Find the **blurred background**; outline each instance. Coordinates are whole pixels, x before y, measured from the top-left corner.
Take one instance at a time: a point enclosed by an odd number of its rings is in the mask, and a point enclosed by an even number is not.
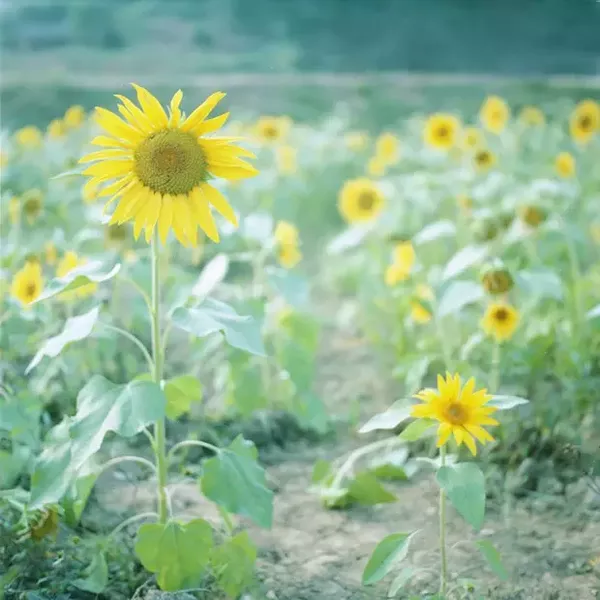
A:
[[[152,88],[162,100],[179,87],[198,99],[210,89],[228,90],[230,105],[250,115],[285,112],[297,120],[314,119],[343,103],[363,126],[381,126],[404,110],[456,107],[457,97],[467,110],[480,105],[483,85],[489,92],[491,76],[494,90],[510,99],[544,105],[548,88],[558,86],[573,99],[578,99],[581,80],[570,76],[597,77],[600,67],[600,3],[595,0],[109,0],[2,0],[0,6],[2,61],[2,126],[6,130],[32,123],[41,127],[75,103],[88,108],[111,101],[109,97],[133,80]]]

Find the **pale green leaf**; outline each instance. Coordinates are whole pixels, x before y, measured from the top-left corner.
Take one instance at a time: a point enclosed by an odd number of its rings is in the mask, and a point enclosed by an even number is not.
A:
[[[491,400],[486,405],[495,407],[499,410],[506,410],[511,409],[517,406],[524,405],[530,402],[526,399],[521,397],[508,395],[494,395]]]
[[[403,568],[393,581],[390,586],[388,593],[388,598],[394,598],[398,593],[410,580],[415,574],[415,570],[410,566],[408,566]]]
[[[348,486],[348,492],[352,500],[362,505],[369,506],[394,502],[398,499],[396,496],[390,492],[380,483],[375,475],[369,471],[364,471],[357,474]]]
[[[484,540],[479,540],[475,543],[478,548],[495,574],[502,580],[508,580],[508,574],[501,560],[500,554],[490,541],[483,539]]]
[[[418,245],[434,241],[446,237],[450,237],[456,235],[456,228],[455,224],[448,220],[441,220],[426,225],[423,229],[414,236],[413,241],[414,245]]]
[[[447,264],[442,275],[442,279],[446,281],[462,273],[469,268],[481,264],[487,256],[489,252],[487,246],[479,246],[471,245],[463,248],[454,255]]]
[[[214,290],[225,278],[229,269],[229,257],[225,254],[218,254],[205,265],[196,282],[192,290],[192,295],[203,299],[208,297]]]
[[[303,277],[295,273],[285,269],[271,267],[267,269],[267,276],[269,284],[273,287],[276,292],[280,294],[289,305],[296,308],[302,308],[307,305],[309,298],[309,288],[308,281]]]
[[[229,597],[236,598],[254,581],[254,567],[257,556],[257,550],[246,531],[243,531],[214,549],[211,556],[211,565],[218,585]]]
[[[405,421],[410,418],[412,406],[408,404],[406,400],[400,400],[395,402],[392,406],[385,411],[374,416],[359,429],[359,433],[368,433],[377,430],[392,430]]]
[[[472,281],[455,281],[450,283],[442,295],[437,310],[438,316],[442,317],[456,313],[466,306],[479,301],[486,295],[482,286]]]
[[[98,551],[93,557],[90,564],[86,569],[85,578],[80,578],[73,581],[73,585],[78,589],[95,594],[99,594],[103,592],[108,583],[108,566],[105,557],[104,552]]]
[[[410,533],[398,533],[392,534],[384,538],[375,548],[364,570],[362,577],[362,581],[363,585],[370,585],[376,583],[382,579],[399,563],[405,558],[408,552],[410,543],[413,537],[418,531]]]
[[[433,435],[433,428],[438,424],[436,421],[429,419],[417,419],[409,424],[399,435],[399,438],[407,442],[415,442],[427,435]]]
[[[167,401],[166,408],[166,416],[173,421],[190,410],[192,403],[202,401],[202,386],[196,377],[189,375],[183,375],[171,379],[165,383],[164,392]]]
[[[588,319],[593,319],[599,317],[600,317],[600,304],[594,307],[594,308],[587,312],[586,317]]]

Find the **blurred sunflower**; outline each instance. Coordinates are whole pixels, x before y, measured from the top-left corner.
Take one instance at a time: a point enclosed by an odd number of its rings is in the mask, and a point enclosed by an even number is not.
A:
[[[1,150],[0,151],[0,168],[2,168],[8,164],[8,154],[5,152]]]
[[[11,295],[19,301],[23,306],[27,306],[36,300],[41,294],[43,287],[43,279],[41,266],[38,261],[27,261],[23,268],[16,273],[13,279],[11,287]]]
[[[412,300],[411,303],[411,311],[410,316],[413,321],[419,324],[425,324],[430,321],[432,316],[430,311],[418,300]]]
[[[409,277],[415,261],[415,254],[414,247],[410,241],[398,243],[394,249],[392,262],[387,268],[385,272],[385,283],[390,287],[407,280]]]
[[[20,129],[15,133],[15,137],[18,143],[22,146],[30,148],[38,147],[42,144],[43,138],[41,131],[37,127],[33,126],[27,126]]]
[[[283,140],[287,135],[291,127],[292,122],[290,118],[286,116],[273,117],[271,116],[263,116],[258,119],[255,128],[255,135],[261,140],[268,143],[277,142]]]
[[[21,198],[22,211],[30,224],[32,224],[41,214],[43,207],[43,194],[39,189],[35,188],[27,191]]]
[[[570,117],[570,132],[573,139],[579,143],[586,143],[591,139],[600,128],[600,104],[593,100],[582,100],[575,108]]]
[[[562,152],[557,155],[554,164],[556,173],[563,178],[570,178],[575,174],[576,168],[575,158],[568,152]]]
[[[274,234],[276,245],[276,251],[277,257],[281,265],[286,268],[293,268],[302,259],[302,254],[299,248],[299,233],[296,227],[292,224],[286,221],[279,221],[275,229]]]
[[[545,116],[542,110],[537,107],[533,106],[524,106],[519,115],[519,120],[526,125],[531,126],[541,126],[545,124]]]
[[[469,126],[464,129],[462,136],[462,147],[466,149],[474,149],[480,146],[484,143],[484,138],[483,134],[479,128],[473,126]]]
[[[545,221],[547,217],[545,210],[538,206],[534,205],[525,205],[518,208],[518,213],[521,220],[530,227],[535,229]]]
[[[44,246],[44,251],[46,264],[52,266],[56,263],[58,256],[57,248],[53,242],[49,240]]]
[[[80,258],[74,251],[67,251],[59,263],[56,272],[57,277],[62,278],[66,276],[76,268],[85,265],[88,261],[84,258]],[[73,290],[60,293],[58,296],[61,300],[68,301],[78,298],[84,298],[94,293],[97,288],[97,283],[90,283]]]
[[[481,278],[482,284],[487,293],[494,295],[506,294],[508,292],[514,287],[514,281],[510,272],[505,267],[501,266],[496,267],[492,266],[484,271]]]
[[[387,166],[385,162],[378,156],[374,156],[369,159],[367,166],[367,174],[372,177],[380,177],[385,175],[386,170]]]
[[[107,248],[119,249],[122,248],[130,237],[130,232],[128,224],[125,224],[108,226],[105,231],[105,244]]]
[[[366,222],[374,219],[380,214],[384,207],[385,201],[383,194],[374,182],[366,178],[357,178],[359,179],[350,180],[345,183],[340,191],[338,201],[338,206],[341,214],[348,223]]]
[[[75,129],[79,127],[84,122],[85,118],[85,112],[82,106],[78,105],[73,105],[67,109],[63,118],[64,125],[68,129]]]
[[[506,341],[512,337],[517,327],[519,320],[519,314],[517,310],[509,304],[502,302],[490,304],[486,311],[481,324],[483,329],[486,334],[492,337],[498,342]]]
[[[112,180],[116,180],[102,188],[98,195],[111,197],[107,205],[118,199],[110,224],[133,221],[135,239],[145,229],[145,241],[149,242],[156,226],[161,239],[164,244],[171,228],[180,243],[186,246],[196,246],[199,226],[212,241],[219,242],[219,235],[210,206],[237,227],[237,217],[223,195],[207,182],[212,176],[235,180],[257,175],[257,170],[239,157],[255,157],[252,153],[231,143],[234,139],[225,137],[204,137],[219,129],[226,121],[228,113],[209,119],[208,115],[226,94],[219,92],[213,94],[186,118],[179,107],[183,96],[181,89],[171,98],[169,116],[157,99],[147,90],[134,84],[140,108],[125,96],[116,96],[123,103],[117,107],[124,119],[103,108],[96,108],[96,121],[109,135],[101,135],[92,140],[92,144],[106,147],[81,158],[79,162],[96,162],[82,172],[92,178],[86,184],[84,194]]]
[[[286,269],[290,269],[296,266],[302,260],[302,254],[297,245],[291,244],[278,245],[277,252],[277,257],[280,264]]]
[[[473,205],[473,201],[471,197],[466,194],[462,193],[457,195],[456,200],[458,206],[462,212],[468,214],[472,211]]]
[[[473,157],[473,161],[478,171],[484,172],[488,170],[495,165],[497,161],[496,157],[494,153],[487,149],[480,149],[475,152]]]
[[[460,127],[460,123],[458,119],[452,115],[440,113],[437,113],[430,116],[425,123],[424,132],[424,139],[425,143],[433,148],[447,150],[453,147],[456,142]]]
[[[507,103],[501,98],[497,96],[488,96],[482,105],[479,116],[482,123],[485,128],[493,133],[497,134],[503,131],[510,117],[510,109]]]
[[[375,143],[376,155],[384,164],[391,165],[397,163],[400,157],[399,149],[400,143],[398,138],[394,134],[387,132],[382,134],[377,138]]]
[[[277,162],[279,171],[283,174],[290,175],[297,173],[297,154],[296,149],[288,145],[277,147]]]
[[[348,148],[353,151],[359,151],[365,148],[369,140],[368,134],[364,132],[356,131],[354,132],[349,132],[344,136],[345,143]]]
[[[55,138],[53,139],[64,137],[66,133],[66,128],[64,122],[60,119],[55,119],[50,122],[47,128],[47,135],[51,138]]]
[[[8,208],[9,218],[12,225],[16,225],[20,222],[21,212],[21,203],[18,197],[14,196],[9,200],[8,204]]]
[[[492,426],[500,424],[489,416],[498,410],[494,406],[485,406],[492,398],[485,389],[475,390],[475,381],[472,377],[462,387],[460,376],[447,373],[445,378],[438,374],[437,389],[428,388],[421,391],[414,396],[423,402],[413,406],[411,416],[418,418],[432,419],[439,422],[437,446],[441,447],[445,445],[452,434],[456,442],[459,446],[464,443],[475,457],[477,450],[475,439],[482,444],[495,440],[483,426]]]

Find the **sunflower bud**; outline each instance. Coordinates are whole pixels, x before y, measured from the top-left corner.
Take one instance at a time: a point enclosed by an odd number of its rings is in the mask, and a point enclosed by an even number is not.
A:
[[[541,224],[547,219],[547,214],[545,210],[538,206],[532,205],[526,205],[519,208],[519,216],[523,222],[532,228],[537,228]]]
[[[481,277],[482,284],[487,293],[494,295],[503,294],[508,292],[514,287],[514,281],[509,271],[503,266],[491,267],[485,269]]]
[[[484,219],[477,221],[473,224],[473,234],[475,238],[478,242],[490,241],[496,238],[499,232],[498,224],[494,220],[490,219]]]

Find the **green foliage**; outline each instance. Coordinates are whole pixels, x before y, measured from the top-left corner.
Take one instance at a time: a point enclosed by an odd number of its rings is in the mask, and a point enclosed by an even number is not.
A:
[[[362,581],[363,585],[370,585],[376,583],[382,579],[396,567],[407,555],[411,540],[418,532],[417,531],[410,533],[398,533],[387,536],[376,546],[363,572]]]
[[[166,416],[170,419],[175,420],[190,411],[191,407],[193,403],[202,401],[202,385],[194,376],[188,375],[185,375],[173,378],[166,382],[164,386],[164,392],[166,399]]]
[[[248,534],[244,531],[229,539],[219,546],[213,549],[210,560],[211,566],[219,586],[227,595],[233,598],[237,597],[252,583],[254,576],[254,565],[256,561],[257,551]]]
[[[501,580],[508,580],[508,574],[501,560],[500,554],[489,540],[484,539],[476,541],[476,545],[492,570]]]

